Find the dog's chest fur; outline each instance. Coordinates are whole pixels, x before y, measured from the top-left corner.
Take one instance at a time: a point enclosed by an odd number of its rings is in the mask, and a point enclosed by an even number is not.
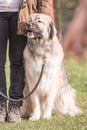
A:
[[[45,49],[43,45],[42,49],[41,46],[39,45],[40,47],[36,46],[36,48],[33,48],[33,46],[26,46],[24,53],[25,65],[25,70],[27,70],[26,75],[28,75],[33,82],[33,85],[35,85],[37,82],[39,78],[41,71],[42,65],[45,64],[44,70],[42,76],[41,80],[37,89],[37,93],[38,92],[44,95],[50,91],[50,84],[52,79],[53,81],[53,79],[56,75],[57,74],[58,60],[58,56],[53,54],[52,56],[52,53],[55,53],[51,51],[55,49],[50,47],[45,44]],[[35,86],[30,86],[30,87],[34,87]],[[55,50],[56,52],[56,49]],[[37,51],[38,50],[40,51]]]

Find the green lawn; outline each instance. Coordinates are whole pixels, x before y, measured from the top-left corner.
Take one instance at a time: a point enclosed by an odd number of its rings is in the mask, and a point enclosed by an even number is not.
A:
[[[48,120],[40,119],[42,120],[32,122],[27,119],[22,119],[22,122],[20,123],[0,123],[0,130],[87,130],[87,61],[83,63],[80,63],[74,60],[71,59],[65,62],[65,66],[67,71],[67,74],[69,81],[72,85],[77,91],[77,102],[78,106],[82,109],[83,113],[84,114],[75,117],[65,116],[60,115],[58,116],[53,116],[52,119]],[[7,84],[9,87],[9,75],[8,64],[9,66],[8,62],[6,66],[7,78]]]

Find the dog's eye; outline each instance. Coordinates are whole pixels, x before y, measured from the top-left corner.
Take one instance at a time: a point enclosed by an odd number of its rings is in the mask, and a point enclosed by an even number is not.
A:
[[[40,20],[38,20],[39,23],[44,23]]]
[[[43,23],[39,18],[38,21],[39,23]]]

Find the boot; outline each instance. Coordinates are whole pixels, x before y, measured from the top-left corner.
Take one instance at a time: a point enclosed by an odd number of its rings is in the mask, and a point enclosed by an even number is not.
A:
[[[6,120],[6,112],[7,114],[6,110],[7,111],[6,107],[7,109],[6,104],[7,103],[3,102],[1,103],[0,104],[0,122],[5,122]]]
[[[10,102],[8,108],[8,112],[7,121],[10,122],[21,122],[20,108],[20,104],[17,102]]]

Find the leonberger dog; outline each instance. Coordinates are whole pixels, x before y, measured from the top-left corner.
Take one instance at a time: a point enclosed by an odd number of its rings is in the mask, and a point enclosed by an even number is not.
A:
[[[31,96],[25,100],[24,99],[23,105],[21,109],[21,113],[22,117],[27,116],[29,116],[30,121],[31,120],[38,120],[42,118],[50,119],[53,114],[57,114],[55,115],[61,114],[65,115],[68,114],[72,116],[79,114],[82,111],[76,106],[75,99],[76,92],[75,90],[68,82],[64,66],[64,53],[61,45],[57,37],[57,32],[55,27],[50,17],[44,14],[32,14],[29,19],[29,21],[26,28],[27,30],[27,44],[24,51],[24,61],[25,69],[26,85],[24,91],[24,96],[25,96],[30,92],[31,92],[38,80],[41,72],[42,65],[44,64],[44,66],[42,76],[38,84],[38,86]]]

